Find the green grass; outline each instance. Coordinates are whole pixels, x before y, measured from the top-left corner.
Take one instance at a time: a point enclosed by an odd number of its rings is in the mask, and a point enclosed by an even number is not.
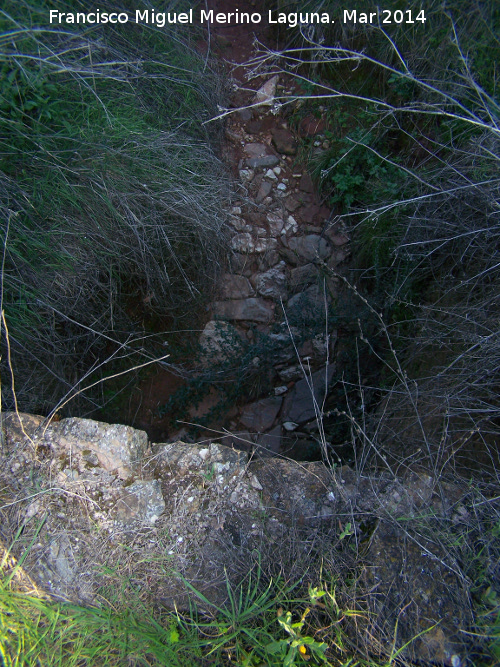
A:
[[[337,605],[334,595],[320,588],[310,588],[304,597],[291,597],[292,589],[270,583],[264,590],[252,579],[233,590],[228,584],[228,604],[223,607],[216,607],[191,586],[192,600],[190,611],[154,612],[138,604],[127,610],[117,610],[105,605],[99,608],[54,602],[47,599],[13,591],[6,583],[0,584],[0,654],[4,667],[39,666],[112,667],[122,665],[147,666],[236,665],[247,666],[288,667],[310,664],[350,667],[365,665],[385,667],[393,664],[393,660],[383,664],[349,657],[348,640],[342,629],[340,621],[352,612],[341,612]],[[328,634],[317,624],[321,616],[323,620],[329,616],[333,623]]]

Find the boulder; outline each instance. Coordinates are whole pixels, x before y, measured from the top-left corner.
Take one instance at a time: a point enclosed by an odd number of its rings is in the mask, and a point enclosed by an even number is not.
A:
[[[88,419],[68,418],[52,424],[43,432],[39,439],[39,446],[48,447],[57,455],[61,457],[67,457],[69,461],[79,456],[89,465],[96,465],[112,474],[116,474],[121,479],[126,480],[139,471],[140,467],[139,462],[143,457],[148,445],[147,433],[128,426],[116,424],[112,425]]]
[[[7,576],[18,558],[27,581],[33,582],[30,591],[88,605],[99,605],[110,590],[113,603],[123,608],[133,603],[139,589],[145,608],[161,605],[188,611],[194,602],[204,612],[206,603],[195,597],[184,581],[201,592],[209,602],[220,607],[228,601],[228,588],[244,582],[243,594],[247,593],[250,572],[286,572],[292,584],[303,580],[305,572],[312,582],[335,580],[353,613],[343,616],[343,627],[364,650],[386,661],[397,653],[406,664],[455,666],[475,664],[484,646],[472,616],[468,572],[461,564],[460,554],[471,554],[470,512],[474,511],[473,522],[481,521],[482,502],[470,506],[472,494],[468,483],[448,484],[431,472],[417,471],[401,478],[390,472],[364,469],[362,475],[346,466],[333,469],[322,463],[297,462],[275,457],[249,457],[246,453],[210,442],[157,444],[146,450],[130,445],[145,442],[142,432],[83,419],[63,420],[44,429],[43,418],[9,414],[3,415],[4,446],[0,451],[0,479],[2,491],[2,539],[11,546],[2,566]],[[100,437],[109,440],[112,434],[116,451],[136,457],[125,464],[134,470],[133,478],[121,479],[117,468],[103,469],[96,448],[88,450]],[[279,409],[275,397],[246,406],[253,427],[269,425]],[[281,437],[278,427],[262,435],[246,434],[257,447],[277,447]],[[309,396],[320,390],[316,374],[312,374]],[[295,386],[292,407],[297,404],[300,382]],[[288,439],[297,438],[291,429]],[[459,550],[463,539],[467,549]]]

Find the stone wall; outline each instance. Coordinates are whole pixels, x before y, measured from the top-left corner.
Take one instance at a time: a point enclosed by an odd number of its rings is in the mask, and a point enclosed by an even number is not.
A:
[[[301,463],[280,457],[254,458],[246,452],[216,442],[149,444],[145,433],[126,426],[105,424],[86,419],[65,419],[48,425],[41,417],[11,413],[3,415],[2,484],[2,539],[18,559],[28,551],[22,567],[38,586],[52,596],[87,604],[130,590],[155,604],[187,606],[189,594],[186,580],[214,603],[223,604],[227,595],[226,578],[235,585],[256,566],[267,578],[281,574],[292,580],[306,579],[317,582],[320,576],[353,583],[347,593],[362,613],[350,632],[361,633],[376,652],[390,651],[391,642],[402,645],[420,632],[424,633],[404,650],[408,656],[455,667],[464,663],[466,651],[462,632],[471,624],[468,596],[457,563],[450,562],[434,541],[406,528],[423,513],[456,524],[466,511],[462,502],[466,489],[440,482],[427,473],[415,471],[401,478],[385,473],[363,478],[347,467],[332,470],[320,463]]]

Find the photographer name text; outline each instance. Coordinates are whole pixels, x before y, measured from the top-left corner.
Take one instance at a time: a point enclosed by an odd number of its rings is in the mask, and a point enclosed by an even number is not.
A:
[[[267,18],[267,23],[296,28],[302,25],[331,24],[338,22],[345,24],[375,25],[404,24],[424,24],[426,20],[424,9],[388,10],[376,8],[372,11],[364,12],[353,9],[342,9],[335,18],[326,12],[302,12],[288,13],[269,10],[267,16],[257,12],[232,11],[224,13],[203,9],[196,12],[192,9],[186,12],[157,12],[153,9],[149,10],[136,10],[134,15],[127,12],[102,12],[98,10],[90,12],[61,12],[57,10],[49,10],[50,24],[125,24],[129,22],[150,24],[162,28],[170,24],[207,24],[224,25],[245,24],[250,26],[260,24]]]

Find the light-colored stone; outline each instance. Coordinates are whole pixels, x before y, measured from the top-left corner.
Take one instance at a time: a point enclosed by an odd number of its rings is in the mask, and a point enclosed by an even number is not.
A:
[[[267,105],[271,105],[273,104],[276,92],[276,87],[279,79],[279,75],[275,75],[267,81],[260,87],[256,93],[255,98],[255,102],[259,104]]]
[[[284,429],[288,432],[292,432],[298,428],[298,424],[294,422],[290,421],[284,421],[282,425]]]
[[[255,172],[253,170],[249,169],[241,169],[239,172],[240,180],[243,182],[251,182],[255,176]]]
[[[287,265],[282,260],[278,265],[261,274],[257,275],[255,282],[257,291],[261,296],[274,299],[285,298],[287,293],[287,279],[285,270]]]
[[[232,249],[236,252],[245,253],[247,254],[255,251],[255,245],[253,240],[251,234],[247,232],[243,232],[235,235],[231,240],[230,244]]]
[[[236,231],[241,232],[252,232],[252,227],[248,224],[247,224],[243,218],[234,216],[229,219],[229,223]]]
[[[64,453],[69,457],[84,454],[92,453],[97,458],[100,467],[124,479],[131,477],[140,468],[140,463],[148,444],[148,439],[146,433],[131,427],[117,424],[113,425],[88,419],[67,418],[50,425],[43,436],[44,441],[59,451],[60,456]]]
[[[298,380],[303,377],[303,372],[299,365],[294,365],[292,366],[278,370],[278,375],[281,381],[286,382],[290,382]]]
[[[268,222],[270,234],[276,238],[280,235],[283,229],[284,223],[283,216],[279,213],[270,212],[272,213],[268,213],[266,217]]]
[[[264,176],[269,179],[275,181],[277,180],[277,177],[273,170],[269,169],[268,169],[265,174]]]
[[[289,215],[283,228],[282,233],[283,234],[287,234],[289,233],[296,234],[298,230],[298,225],[295,219],[292,215]]]
[[[227,322],[210,320],[206,325],[204,329],[200,335],[199,342],[202,349],[201,360],[202,365],[208,367],[216,363],[223,363],[229,359],[234,358],[241,346],[242,340],[236,328]]]
[[[274,238],[260,238],[255,242],[254,249],[255,253],[263,253],[269,251],[275,250],[277,246],[277,240]]]
[[[243,149],[246,154],[251,158],[255,158],[264,156],[267,152],[267,146],[261,143],[247,143]]]

